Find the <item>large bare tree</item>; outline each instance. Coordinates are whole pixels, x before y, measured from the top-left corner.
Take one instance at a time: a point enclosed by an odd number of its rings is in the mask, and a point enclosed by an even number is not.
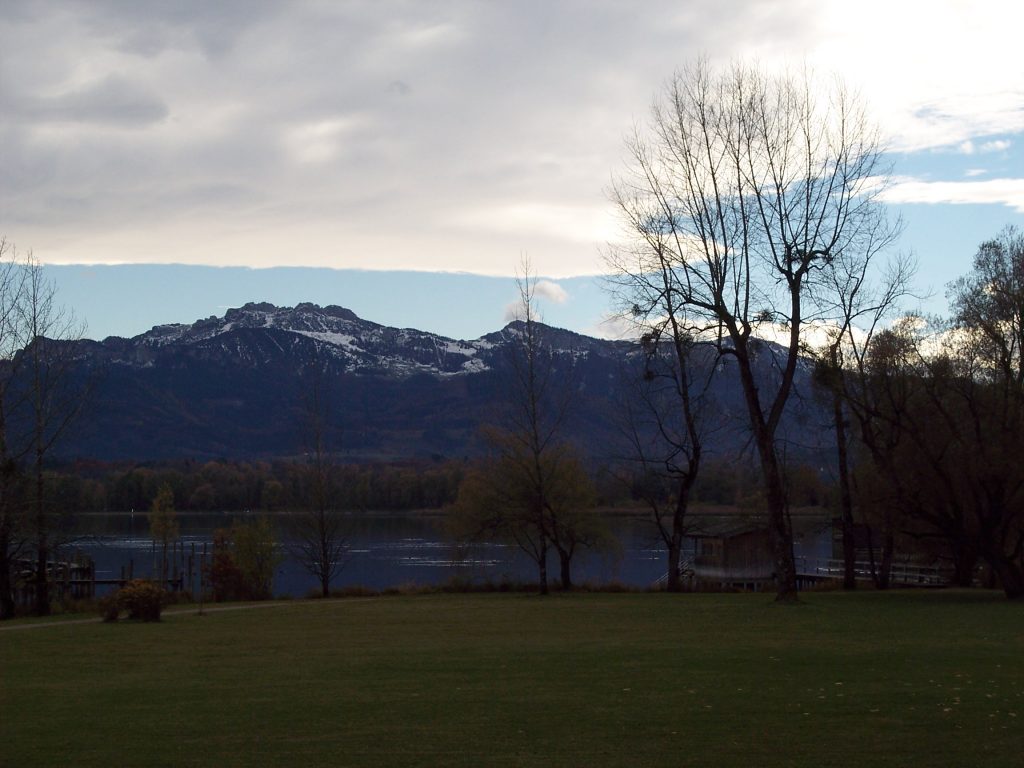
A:
[[[630,169],[614,183],[612,193],[631,235],[629,245],[613,248],[608,258],[621,283],[638,285],[638,311],[653,317],[671,313],[690,336],[710,343],[735,364],[764,484],[779,600],[796,600],[796,578],[779,427],[794,390],[794,380],[810,324],[834,322],[834,302],[827,298],[826,273],[888,225],[877,198],[885,171],[879,138],[858,102],[838,84],[822,90],[810,76],[769,75],[755,67],[739,63],[720,71],[701,61],[675,74],[654,106],[648,128],[638,128],[628,143]],[[647,307],[649,275],[671,271],[672,283]]]

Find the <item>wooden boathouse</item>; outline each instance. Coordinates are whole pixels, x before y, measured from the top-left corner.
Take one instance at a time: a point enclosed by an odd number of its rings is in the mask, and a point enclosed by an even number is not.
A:
[[[705,522],[686,535],[692,545],[692,555],[684,558],[680,565],[680,574],[693,589],[761,591],[773,587],[775,569],[769,532],[766,526],[751,521],[723,520]],[[892,563],[889,582],[896,586],[928,587],[943,586],[950,583],[951,575],[948,569],[934,564],[918,563],[908,560]],[[802,556],[795,558],[798,589],[805,589],[827,581],[839,581],[843,579],[844,565],[841,558],[819,558]],[[867,582],[873,579],[874,565],[859,558],[855,563],[855,575],[858,580]],[[654,586],[663,586],[667,580],[667,573],[655,582]]]
[[[724,589],[732,588],[760,591],[764,586],[772,584],[774,576],[774,565],[768,529],[762,525],[740,521],[729,520],[707,523],[687,535],[693,542],[694,555],[689,565],[689,576],[696,586],[714,586]]]

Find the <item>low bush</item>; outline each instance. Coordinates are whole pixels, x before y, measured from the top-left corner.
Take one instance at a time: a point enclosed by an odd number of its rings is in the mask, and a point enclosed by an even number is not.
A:
[[[157,585],[149,581],[137,579],[128,582],[118,591],[99,600],[98,607],[103,620],[107,622],[117,621],[122,612],[126,612],[129,619],[150,622],[160,621],[162,608],[168,603],[168,594]]]

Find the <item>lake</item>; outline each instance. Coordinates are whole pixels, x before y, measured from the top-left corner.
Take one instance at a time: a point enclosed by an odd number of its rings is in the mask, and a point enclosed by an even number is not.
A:
[[[376,589],[406,585],[439,585],[457,579],[477,582],[536,581],[536,565],[515,546],[496,542],[460,544],[446,538],[440,515],[424,513],[384,514],[367,513],[352,517],[349,530],[349,558],[343,570],[332,584],[334,588],[360,586]],[[132,563],[135,577],[152,575],[159,553],[150,537],[147,516],[143,513],[80,514],[76,519],[76,536],[64,547],[63,556],[78,551],[94,558],[97,579],[116,578]],[[579,553],[573,561],[573,578],[576,583],[604,583],[615,581],[637,588],[646,588],[666,572],[666,553],[652,523],[642,516],[612,515],[606,519],[621,548],[611,554]],[[215,529],[253,518],[245,513],[179,513],[180,541],[187,555],[194,545],[197,556],[205,544],[209,553]],[[318,586],[316,580],[293,558],[285,542],[280,549],[284,558],[275,575],[274,593],[302,597]],[[831,531],[819,520],[797,524],[796,556],[831,557]],[[549,560],[549,577],[554,585],[558,575],[557,557]]]

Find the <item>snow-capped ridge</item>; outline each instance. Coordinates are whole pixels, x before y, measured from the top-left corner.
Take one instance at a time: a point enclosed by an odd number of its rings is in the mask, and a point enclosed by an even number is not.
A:
[[[212,316],[189,324],[158,325],[145,333],[110,348],[110,360],[127,365],[147,366],[166,352],[181,355],[199,355],[206,359],[235,360],[250,366],[270,364],[275,358],[318,357],[332,360],[344,371],[357,374],[386,375],[399,378],[422,374],[445,378],[486,372],[503,363],[496,356],[507,356],[507,349],[522,338],[523,322],[514,320],[501,330],[472,340],[455,339],[415,329],[384,326],[364,319],[345,307],[304,302],[292,307],[281,307],[265,302],[252,302],[226,310],[223,317]],[[587,358],[590,354],[609,355],[623,342],[609,342],[538,324],[542,343],[557,354],[576,360]]]
[[[222,318],[210,317],[189,325],[173,324],[158,326],[132,340],[137,349],[191,348],[216,346],[224,355],[245,358],[252,362],[265,362],[272,350],[248,355],[243,347],[256,341],[240,341],[234,336],[261,332],[273,335],[290,335],[295,340],[309,340],[318,352],[339,360],[349,372],[387,372],[398,377],[421,373],[446,376],[481,372],[491,367],[478,356],[493,346],[490,342],[457,340],[413,329],[401,329],[384,326],[362,319],[349,309],[335,305],[322,306],[307,302],[291,307],[280,307],[264,302],[250,302],[241,307],[228,309]],[[134,356],[139,364],[151,356],[139,353]]]

